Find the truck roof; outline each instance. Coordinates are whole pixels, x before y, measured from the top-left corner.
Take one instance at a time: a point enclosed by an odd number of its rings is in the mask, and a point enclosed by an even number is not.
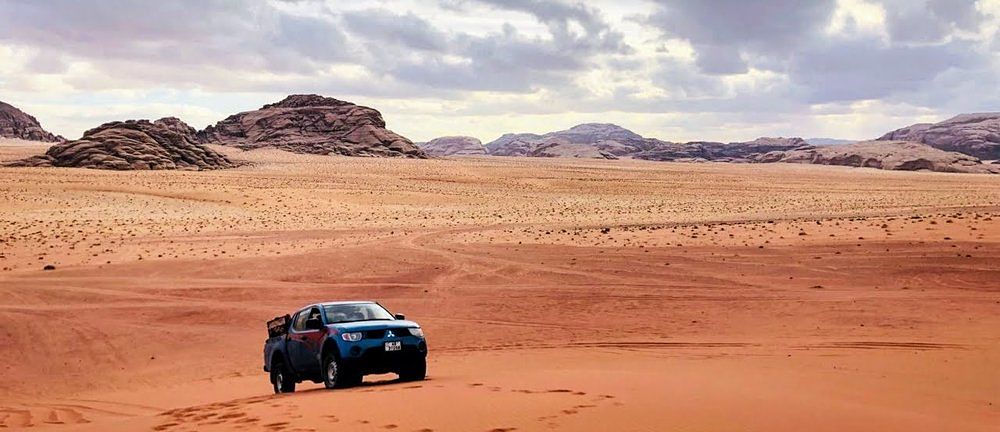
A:
[[[361,300],[356,300],[354,301],[337,301],[317,303],[301,307],[297,310],[301,310],[309,307],[316,306],[338,305],[351,304],[372,304],[377,303],[373,301]]]

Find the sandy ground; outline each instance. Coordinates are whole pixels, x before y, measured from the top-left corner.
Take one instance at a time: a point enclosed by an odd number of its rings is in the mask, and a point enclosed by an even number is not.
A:
[[[997,431],[1000,412],[1000,176],[934,174],[793,165],[737,165],[493,158],[419,161],[300,156],[266,150],[234,154],[256,165],[219,172],[112,172],[66,169],[0,169],[0,429],[200,431],[204,430],[621,431]],[[369,376],[360,388],[330,391],[309,383],[294,394],[274,396],[260,364],[265,320],[311,302],[355,298],[375,300],[424,324],[431,349],[428,381],[398,384],[391,376]]]
[[[15,160],[43,153],[53,144],[47,143],[0,137],[0,163],[7,161]]]

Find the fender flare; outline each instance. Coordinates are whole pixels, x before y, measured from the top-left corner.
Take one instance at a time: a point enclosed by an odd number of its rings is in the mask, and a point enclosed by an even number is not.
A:
[[[335,338],[335,335],[328,334],[323,340],[317,354],[318,358],[318,363],[322,365],[324,355],[328,352],[332,352],[335,357],[338,361],[342,358],[339,345]]]
[[[285,371],[294,379],[298,380],[298,374],[293,369],[288,358],[286,351],[283,347],[273,350],[268,360],[267,369],[268,372],[273,371],[275,360],[281,361],[285,366]]]

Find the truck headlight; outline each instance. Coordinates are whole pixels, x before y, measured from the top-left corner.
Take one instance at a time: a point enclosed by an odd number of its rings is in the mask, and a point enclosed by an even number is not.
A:
[[[362,338],[362,333],[360,332],[347,332],[341,334],[341,338],[345,341],[352,342],[360,341]]]
[[[408,329],[411,335],[414,336],[422,338],[424,337],[424,334],[421,328],[417,327],[413,328]]]

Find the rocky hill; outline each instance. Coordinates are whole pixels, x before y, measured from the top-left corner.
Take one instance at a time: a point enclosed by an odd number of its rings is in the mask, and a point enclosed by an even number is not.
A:
[[[628,155],[653,148],[663,142],[658,140],[645,138],[629,130],[613,124],[599,123],[588,123],[575,126],[566,130],[548,133],[541,135],[529,133],[507,134],[485,145],[490,155],[505,156],[531,156],[541,146],[551,147],[554,142],[565,150],[570,149],[564,144],[572,144],[577,150],[581,150],[580,145],[588,145],[599,151],[590,153],[596,157],[604,158],[603,154],[609,154],[617,157]],[[583,154],[579,151],[571,151],[570,153]],[[549,154],[543,151],[539,153]]]
[[[258,110],[235,114],[198,133],[201,142],[234,146],[245,150],[267,147],[272,147],[296,153],[355,156],[402,157],[423,158],[427,155],[408,139],[386,129],[386,125],[381,115],[377,110],[332,98],[315,95],[292,95],[277,103],[265,105]]]
[[[544,136],[544,141],[549,142],[556,139],[562,140],[567,143],[573,144],[592,145],[602,152],[620,156],[626,155],[647,149],[659,140],[649,140],[629,130],[614,124],[598,123],[588,123],[575,126],[567,130],[549,133]]]
[[[73,167],[118,170],[150,170],[173,169],[200,170],[231,168],[239,164],[199,143],[195,134],[195,129],[176,118],[169,117],[152,122],[145,120],[133,120],[107,123],[85,132],[82,138],[53,145],[45,154],[11,163],[7,166],[42,166]]]
[[[503,135],[499,138],[485,145],[488,154],[496,156],[526,156],[544,139],[542,135],[527,133],[509,133]]]
[[[14,138],[34,141],[51,142],[59,142],[63,140],[62,137],[57,136],[44,130],[36,119],[32,116],[27,114],[15,107],[4,102],[0,102],[0,137],[7,138]]]
[[[424,143],[417,143],[418,147],[431,156],[479,156],[486,155],[487,152],[481,141],[477,138],[465,136],[447,136],[436,138]]]
[[[879,140],[900,140],[920,142],[941,150],[957,152],[987,160],[995,160],[1000,159],[1000,113],[977,113],[973,114],[962,114],[947,120],[937,123],[919,123],[890,132],[877,139]]]
[[[977,158],[959,153],[940,150],[922,143],[902,141],[867,141],[851,144],[803,148],[787,151],[777,151],[755,156],[752,161],[762,163],[771,163],[776,162],[833,165],[874,168],[889,170],[928,171],[970,173],[1000,173],[1000,164],[985,164]]]

